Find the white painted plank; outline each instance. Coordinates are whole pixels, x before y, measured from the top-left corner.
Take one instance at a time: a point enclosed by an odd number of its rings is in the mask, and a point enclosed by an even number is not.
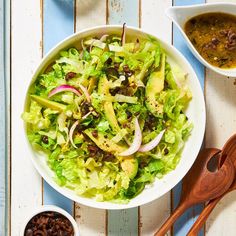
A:
[[[206,147],[221,147],[230,136],[235,133],[236,127],[236,90],[235,79],[222,76],[215,73],[207,69],[206,74],[206,85],[205,90],[206,96],[207,118],[206,138],[205,141]],[[235,193],[230,194],[221,201],[220,202],[210,216],[206,224],[206,235],[212,236],[229,235],[236,235],[236,226],[235,222],[236,218],[236,191]]]
[[[5,62],[4,53],[4,41],[5,43],[4,36],[4,4],[3,0],[0,0],[0,38],[1,36],[0,43],[0,96],[0,139],[1,143],[0,150],[0,180],[1,178],[0,187],[0,235],[3,235],[6,223],[5,220],[5,214],[6,200],[5,196],[6,190],[6,184],[5,180],[6,172],[6,160],[5,156],[6,150],[5,127],[6,129],[5,122],[5,95],[6,97],[5,90],[5,70],[4,66]]]
[[[41,7],[41,1],[23,0],[25,1],[11,0],[12,26],[12,47],[11,56],[12,64],[11,85],[12,91],[11,116],[12,114],[11,123],[12,130],[11,139],[11,220],[11,235],[15,236],[19,235],[20,229],[25,216],[31,212],[33,208],[42,203],[42,180],[32,165],[30,158],[30,153],[27,147],[27,141],[24,134],[23,123],[21,116],[23,110],[26,91],[34,71],[41,58],[42,52],[41,44],[42,32]]]
[[[207,147],[215,146],[216,147],[221,147],[225,142],[236,130],[236,91],[235,78],[228,78],[217,74],[207,69],[206,72],[206,86],[205,91],[206,95],[207,117],[207,121],[206,138],[205,142]],[[235,222],[236,218],[236,192],[229,194],[219,203],[210,216],[206,224],[206,235],[212,236],[231,235],[236,235],[236,226]],[[219,0],[208,0],[207,3],[222,2]],[[226,0],[225,2],[236,3],[235,0]]]
[[[5,177],[6,189],[6,202],[7,208],[5,212],[5,234],[9,236],[10,228],[10,200],[9,202],[10,196],[10,121],[10,72],[11,74],[10,67],[10,63],[11,63],[10,59],[11,55],[10,48],[10,34],[11,26],[10,28],[11,23],[10,22],[11,18],[10,13],[10,1],[4,2],[4,7],[5,21],[4,23],[5,27],[4,31],[4,35],[5,43],[4,41],[5,63],[4,65],[5,69],[5,77],[6,89],[5,94],[6,98],[5,103],[6,101],[6,124],[5,122],[6,128],[6,152],[7,158],[6,162],[7,170],[6,168],[7,174]]]
[[[78,224],[80,233],[81,236],[90,236],[105,235],[107,226],[106,218],[107,214],[106,210],[102,210],[88,207],[75,203],[75,218]],[[78,31],[93,26],[106,24],[106,0],[102,0],[98,1],[90,0],[85,1],[81,0],[76,0],[76,9],[75,14],[76,12],[75,30]]]
[[[166,17],[164,12],[166,8],[172,5],[172,0],[143,0],[141,3],[141,28],[153,34],[171,44],[172,38],[172,25],[170,20]],[[169,215],[171,210],[171,196],[170,192],[159,199],[149,204],[140,207],[140,235],[145,236],[149,236],[156,232],[157,228],[162,225],[162,224]],[[155,27],[152,26],[155,25]]]
[[[85,0],[75,0],[76,2],[76,20],[75,27],[76,31],[78,31],[86,28],[95,26],[99,25],[103,25],[106,24],[106,0],[98,0],[100,1],[89,0],[83,1]]]
[[[141,21],[140,19],[141,27],[142,29],[155,35],[159,38],[169,43],[173,42],[172,41],[172,23],[170,19],[165,15],[165,11],[168,7],[172,6],[172,0],[142,0],[141,3]]]
[[[97,209],[78,204],[76,204],[75,207],[75,218],[78,224],[79,228],[80,236],[102,236],[106,234],[106,211],[104,210]]]

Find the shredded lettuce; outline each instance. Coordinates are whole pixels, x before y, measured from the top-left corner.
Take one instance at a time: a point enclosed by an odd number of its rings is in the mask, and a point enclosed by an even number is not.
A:
[[[83,48],[71,48],[61,51],[56,60],[37,79],[30,89],[28,106],[22,117],[26,124],[28,138],[35,150],[45,153],[47,162],[54,174],[54,178],[57,184],[68,188],[85,197],[94,198],[98,201],[111,201],[117,203],[125,203],[142,192],[146,185],[174,170],[179,162],[185,142],[191,133],[193,126],[186,116],[185,111],[190,101],[192,96],[187,84],[187,75],[176,62],[163,60],[165,53],[160,44],[153,38],[129,40],[122,46],[120,36],[110,35],[103,41],[96,38],[87,38],[82,41]],[[134,117],[138,118],[142,134],[142,144],[146,144],[151,141],[165,128],[165,133],[157,146],[146,153],[137,152],[127,158],[131,160],[124,162],[124,158],[119,155],[119,151],[126,150],[133,140],[135,129],[133,123]],[[50,91],[61,85],[69,85],[81,92],[81,96],[69,91],[63,91],[48,98]],[[153,110],[155,106],[145,106],[148,96],[152,98],[152,103],[163,108],[161,114],[155,116]],[[149,91],[146,85],[154,77],[156,81]],[[30,95],[36,95],[44,101],[42,105]],[[84,94],[79,85],[83,85],[88,94]],[[55,102],[64,109],[55,109]],[[130,163],[125,168],[123,163]],[[156,84],[163,85],[158,88]],[[159,71],[164,68],[163,73]],[[86,99],[87,95],[91,100]]]

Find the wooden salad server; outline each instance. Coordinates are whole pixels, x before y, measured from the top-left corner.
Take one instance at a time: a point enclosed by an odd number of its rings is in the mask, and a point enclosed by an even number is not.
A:
[[[228,193],[232,191],[236,190],[236,177],[230,187],[224,194],[217,198],[212,200],[209,202],[201,213],[196,221],[190,230],[187,235],[190,236],[197,236],[200,229],[202,228],[208,217],[219,201]],[[224,147],[223,150],[225,150],[225,152],[222,152],[220,159],[221,164],[222,162],[221,158],[222,159],[225,159],[225,157],[230,158],[233,163],[234,163],[235,172],[236,174],[236,135],[233,135],[227,142]]]
[[[215,198],[221,195],[228,190],[234,179],[235,173],[234,167],[230,158],[226,158],[225,161],[219,169],[213,172],[208,170],[208,164],[211,159],[219,154],[221,150],[213,148],[208,149],[203,149],[199,154],[195,162],[187,174],[183,179],[182,188],[182,192],[180,202],[178,206],[162,226],[155,234],[155,236],[164,236],[168,231],[176,220],[191,206],[196,204],[205,202]]]

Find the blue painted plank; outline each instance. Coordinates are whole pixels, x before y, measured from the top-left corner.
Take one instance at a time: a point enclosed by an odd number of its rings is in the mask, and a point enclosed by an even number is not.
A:
[[[193,55],[187,47],[185,43],[185,41],[178,29],[174,25],[173,32],[173,43],[176,48],[183,54],[190,63],[194,69],[197,75],[203,89],[204,89],[204,67]],[[174,227],[174,235],[177,236],[181,236],[186,235],[186,234],[189,230],[199,214],[203,208],[202,204],[189,209],[175,224]],[[175,6],[181,6],[185,5],[196,4],[205,3],[205,0],[175,0],[174,3]],[[173,190],[173,204],[174,208],[176,207],[179,201],[181,192],[181,183],[179,183]],[[204,235],[204,230],[200,230],[202,231],[198,234],[200,235]]]
[[[3,235],[6,229],[5,216],[6,210],[5,212],[6,202],[6,182],[4,181],[7,176],[6,173],[6,163],[5,161],[7,160],[6,155],[6,128],[5,130],[6,112],[5,105],[6,103],[5,98],[6,100],[5,87],[5,74],[4,67],[5,69],[4,46],[4,41],[5,43],[4,34],[4,1],[0,0],[0,54],[0,139],[1,143],[0,148],[0,180],[1,178],[0,185],[0,235]]]
[[[135,208],[127,210],[108,210],[108,227],[107,231],[109,236],[113,236],[120,235],[118,236],[138,235],[138,208]],[[139,27],[139,0],[133,0],[129,1],[125,0],[108,0],[108,24],[121,24],[126,23],[127,25]]]
[[[43,54],[47,53],[53,46],[68,36],[74,33],[74,0],[44,0],[43,13],[43,33],[44,31],[43,38]],[[73,214],[73,202],[67,198],[60,194],[52,188],[44,181],[44,195],[43,193],[44,204],[51,204],[56,205],[63,208],[70,213]]]

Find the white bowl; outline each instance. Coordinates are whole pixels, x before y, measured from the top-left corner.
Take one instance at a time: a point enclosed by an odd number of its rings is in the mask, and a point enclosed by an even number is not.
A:
[[[79,232],[77,224],[73,217],[67,212],[61,208],[57,207],[58,206],[48,205],[42,205],[44,206],[40,206],[32,210],[31,214],[26,216],[25,220],[23,222],[20,236],[24,236],[25,229],[29,221],[35,216],[40,213],[50,211],[59,213],[66,217],[71,223],[73,227],[74,231],[74,236],[79,236]]]
[[[122,209],[136,207],[150,202],[160,197],[172,189],[185,175],[193,164],[200,149],[204,135],[205,127],[205,106],[203,94],[200,84],[196,75],[191,66],[183,56],[172,46],[159,39],[158,39],[164,49],[167,53],[167,59],[176,61],[188,74],[188,84],[192,92],[193,98],[186,112],[190,120],[195,125],[191,135],[185,145],[180,162],[175,170],[166,175],[160,180],[157,179],[152,185],[145,188],[143,192],[126,204],[117,204],[109,202],[98,202],[93,199],[81,197],[77,195],[71,190],[64,187],[61,187],[56,184],[53,179],[53,173],[47,165],[45,156],[41,155],[33,150],[30,144],[29,145],[32,154],[31,159],[35,167],[44,179],[56,190],[67,197],[79,203],[92,207],[104,209]],[[122,28],[121,26],[101,26],[81,31],[69,37],[57,45],[45,56],[34,75],[31,83],[33,83],[37,77],[50,63],[58,54],[59,51],[74,45],[78,46],[80,39],[91,36],[100,36],[104,34],[121,34]],[[139,37],[140,38],[145,38],[148,34],[137,28],[128,27],[126,33],[127,36]],[[27,104],[27,98],[26,100],[26,106]]]
[[[236,68],[234,68],[226,69],[217,67],[210,64],[202,57],[192,44],[188,37],[187,36],[184,31],[184,26],[187,21],[191,18],[198,15],[206,13],[214,12],[218,12],[230,14],[236,16],[236,4],[230,3],[225,3],[221,2],[223,3],[214,3],[204,4],[185,6],[181,6],[171,7],[166,10],[166,15],[174,22],[181,32],[186,41],[187,45],[196,58],[204,65],[217,73],[230,77],[235,77],[236,75]]]

